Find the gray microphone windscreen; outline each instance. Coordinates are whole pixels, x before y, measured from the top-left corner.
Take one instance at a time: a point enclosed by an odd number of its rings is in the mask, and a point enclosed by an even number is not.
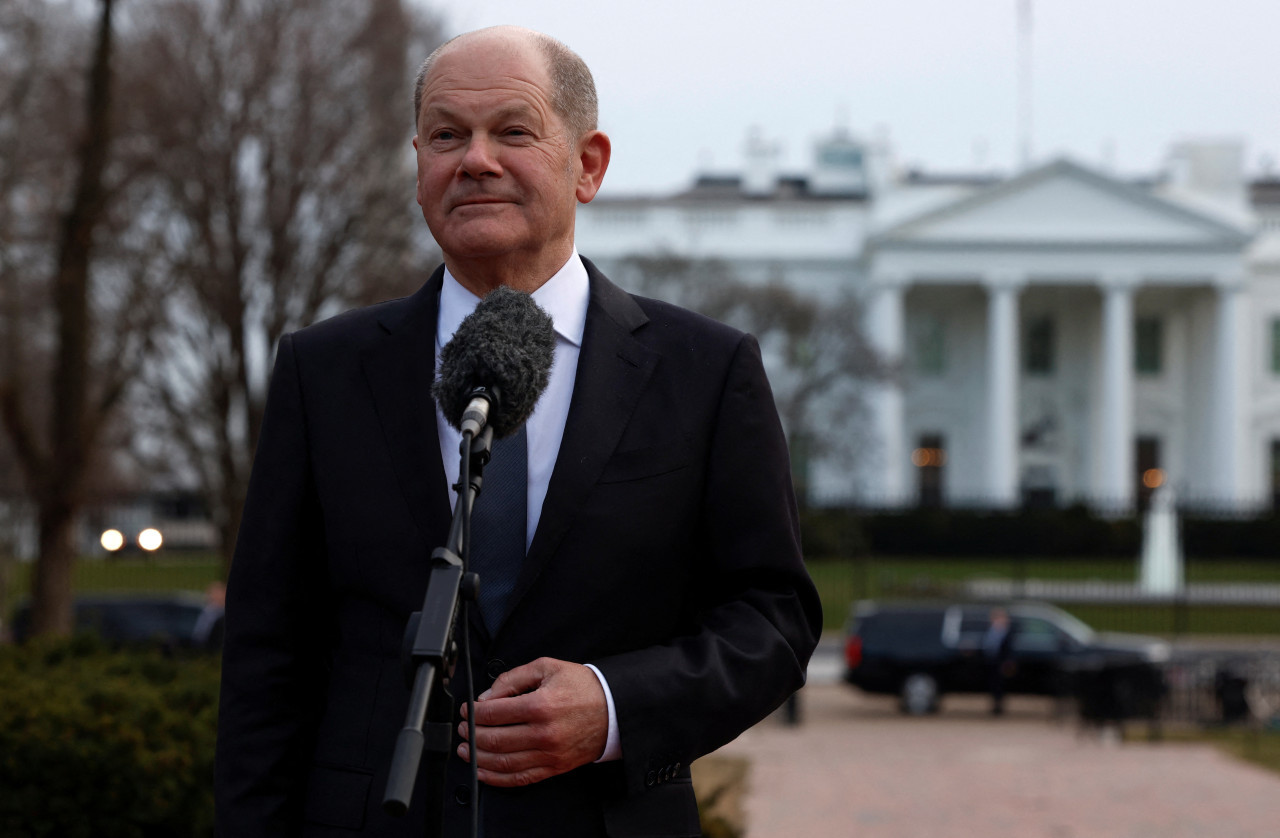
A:
[[[462,322],[452,338],[442,350],[438,377],[431,390],[449,424],[460,429],[463,414],[474,390],[479,387],[497,390],[498,402],[490,407],[489,424],[497,438],[514,434],[532,413],[541,394],[547,385],[554,355],[555,337],[551,317],[527,294],[501,286],[488,294]]]

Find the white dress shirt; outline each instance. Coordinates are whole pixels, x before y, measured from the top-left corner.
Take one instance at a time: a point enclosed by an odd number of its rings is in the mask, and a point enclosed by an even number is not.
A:
[[[528,445],[528,476],[526,550],[532,542],[560,447],[570,407],[589,300],[589,282],[586,270],[575,249],[568,261],[558,272],[532,294],[533,299],[552,318],[556,339],[549,381],[526,425]],[[481,300],[462,286],[446,268],[441,292],[437,328],[436,353],[437,373],[441,352],[465,317],[472,313]],[[461,433],[447,423],[437,403],[437,430],[447,484],[450,488],[452,503],[456,504],[456,495],[451,488],[458,480]],[[598,678],[605,693],[609,716],[609,731],[605,751],[599,761],[613,760],[622,757],[613,698],[604,675],[594,665],[586,664]]]

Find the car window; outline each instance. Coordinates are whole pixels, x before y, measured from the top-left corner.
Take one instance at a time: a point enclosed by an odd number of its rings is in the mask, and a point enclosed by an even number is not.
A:
[[[1012,641],[1012,647],[1015,652],[1029,652],[1033,653],[1054,652],[1058,651],[1061,647],[1059,639],[1060,633],[1056,626],[1044,619],[1024,617],[1014,620],[1015,629]]]
[[[881,612],[860,619],[854,630],[862,639],[864,651],[871,652],[887,649],[932,648],[941,644],[942,624],[942,614],[930,612]]]
[[[1092,642],[1096,634],[1093,629],[1069,613],[1059,611],[1055,615],[1054,622],[1057,628],[1073,640],[1078,645],[1087,645]]]
[[[78,605],[76,619],[78,629],[93,631],[109,641],[143,641],[155,639],[185,640],[191,637],[200,609],[190,605],[160,601],[122,601],[109,603],[86,603]]]
[[[957,646],[962,649],[980,649],[989,626],[989,620],[987,616],[979,614],[965,613],[960,621]]]

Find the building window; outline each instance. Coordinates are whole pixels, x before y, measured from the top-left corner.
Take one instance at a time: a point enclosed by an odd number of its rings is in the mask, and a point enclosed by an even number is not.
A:
[[[1025,370],[1028,375],[1046,376],[1052,375],[1055,370],[1055,325],[1052,316],[1044,315],[1030,318],[1027,325],[1024,362]]]
[[[1152,436],[1140,436],[1136,441],[1137,491],[1136,496],[1139,510],[1144,511],[1149,507],[1152,493],[1166,482],[1166,475],[1160,464],[1160,439]]]
[[[1136,322],[1135,331],[1135,371],[1142,375],[1158,375],[1162,372],[1163,348],[1163,323],[1159,317],[1139,317]]]
[[[732,209],[698,209],[696,210],[686,210],[684,216],[686,223],[692,226],[707,227],[721,227],[737,225],[739,218],[738,213]]]
[[[941,507],[943,496],[943,472],[947,459],[944,438],[940,433],[921,434],[918,447],[912,452],[911,460],[917,471],[918,493],[918,502],[921,507],[936,508]]]
[[[921,375],[935,377],[942,376],[946,371],[946,354],[945,325],[941,318],[931,314],[925,314],[915,322],[914,335],[915,370]]]
[[[1058,482],[1055,468],[1048,465],[1028,465],[1023,473],[1022,484],[1023,504],[1025,508],[1036,509],[1050,509],[1056,507],[1057,497],[1056,487]]]
[[[1270,445],[1270,459],[1271,489],[1274,509],[1280,510],[1280,439],[1272,439]]]
[[[1271,319],[1270,339],[1271,337],[1270,365],[1271,373],[1280,374],[1280,317],[1275,317]]]
[[[831,220],[830,214],[823,209],[789,208],[784,210],[776,210],[773,214],[773,221],[782,226],[802,226],[809,227],[828,226]]]

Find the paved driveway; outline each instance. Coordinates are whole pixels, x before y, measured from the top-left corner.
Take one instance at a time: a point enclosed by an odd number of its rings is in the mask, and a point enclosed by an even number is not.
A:
[[[760,724],[721,751],[752,758],[747,806],[748,838],[821,838],[831,836],[866,838],[962,838],[996,836],[1037,838],[1276,838],[1280,835],[1280,777],[1232,759],[1205,745],[1119,744],[1051,720],[1048,703],[1035,699],[1013,699],[1005,718],[990,718],[981,697],[948,697],[941,715],[922,719],[900,717],[892,700],[865,697],[839,684],[815,684],[802,692],[803,725],[790,729],[775,718]]]

